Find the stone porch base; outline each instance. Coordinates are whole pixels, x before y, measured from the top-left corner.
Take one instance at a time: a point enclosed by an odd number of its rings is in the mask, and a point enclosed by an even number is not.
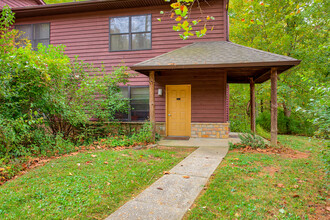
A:
[[[191,137],[194,138],[217,138],[224,139],[229,138],[229,123],[191,123]]]
[[[191,138],[212,138],[225,139],[229,138],[229,123],[191,123]],[[122,123],[121,123],[124,129],[125,130],[129,130],[133,128],[137,131],[140,129],[145,122],[124,122]],[[156,132],[161,136],[166,136],[166,123],[164,122],[156,122]]]

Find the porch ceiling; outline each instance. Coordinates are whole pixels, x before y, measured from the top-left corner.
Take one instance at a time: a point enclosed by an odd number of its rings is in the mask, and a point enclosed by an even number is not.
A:
[[[155,71],[159,73],[166,72],[171,70],[186,71],[199,69],[204,72],[213,71],[223,72],[223,70],[227,70],[227,79],[228,83],[250,83],[249,78],[253,77],[256,84],[257,83],[261,83],[270,79],[270,69],[273,67],[277,67],[279,74],[299,64],[301,61],[296,59],[251,48],[225,41],[215,41],[213,42],[202,42],[194,43],[189,45],[164,54],[131,66],[131,69],[144,74],[148,75],[150,71]]]

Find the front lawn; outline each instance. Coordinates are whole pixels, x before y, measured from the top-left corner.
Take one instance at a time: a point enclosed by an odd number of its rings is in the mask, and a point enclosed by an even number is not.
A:
[[[185,219],[326,219],[329,214],[329,198],[327,198],[327,181],[325,171],[325,164],[321,150],[326,148],[318,140],[305,137],[285,136],[280,136],[279,139],[283,145],[302,152],[276,154],[264,152],[256,152],[230,151],[216,172],[206,189],[195,203],[190,211],[186,214]]]
[[[127,150],[119,151],[109,150],[80,153],[75,155],[50,161],[45,166],[34,169],[24,175],[6,183],[0,187],[0,219],[103,219],[109,215],[130,199],[136,195],[152,183],[163,174],[163,171],[168,170],[194,150],[191,148],[175,148],[167,149],[158,149]]]

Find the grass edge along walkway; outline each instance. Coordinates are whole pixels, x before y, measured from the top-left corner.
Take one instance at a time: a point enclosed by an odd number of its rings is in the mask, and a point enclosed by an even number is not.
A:
[[[325,209],[329,208],[329,198],[327,194],[328,189],[322,152],[326,147],[319,140],[306,137],[290,136],[280,136],[279,139],[282,144],[299,152],[295,155],[255,153],[235,151],[230,151],[222,163],[215,172],[215,176],[209,181],[206,190],[204,190],[191,208],[186,214],[184,219],[322,219],[326,219],[330,212]]]
[[[80,219],[102,219],[106,217],[132,197],[136,195],[161,176],[165,170],[169,170],[195,149],[189,148],[164,148],[162,149],[151,149],[115,151],[109,150],[80,153],[74,156],[64,157],[51,161],[44,166],[31,170],[26,174],[8,182],[0,187],[0,219],[65,219],[69,218]]]

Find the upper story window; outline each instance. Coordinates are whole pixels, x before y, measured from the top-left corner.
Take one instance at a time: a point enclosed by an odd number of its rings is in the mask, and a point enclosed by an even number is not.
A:
[[[20,37],[20,39],[26,39],[30,40],[33,48],[36,49],[39,43],[41,43],[46,46],[48,46],[50,43],[50,24],[48,23],[38,23],[40,24],[35,24],[19,25],[15,26],[15,29],[20,30],[18,31],[24,32]]]
[[[110,18],[110,51],[121,51],[136,50],[140,50],[151,49],[151,15],[140,15],[138,16],[116,17]]]

